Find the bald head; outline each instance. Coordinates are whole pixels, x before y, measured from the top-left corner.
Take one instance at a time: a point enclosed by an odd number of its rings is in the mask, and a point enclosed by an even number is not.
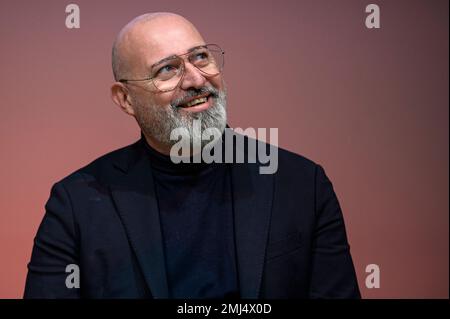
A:
[[[163,12],[153,13],[144,14],[135,18],[122,28],[114,42],[112,52],[112,66],[114,77],[116,81],[123,78],[129,78],[144,77],[148,75],[145,72],[145,67],[154,60],[160,57],[176,54],[177,48],[182,48],[184,41],[188,40],[198,42],[199,45],[204,44],[204,40],[193,24],[181,16],[173,13]]]

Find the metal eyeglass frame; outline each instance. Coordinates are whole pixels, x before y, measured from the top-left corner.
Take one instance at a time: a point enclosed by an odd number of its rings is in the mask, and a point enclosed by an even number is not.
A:
[[[166,90],[162,90],[157,87],[153,82],[154,77],[155,76],[141,79],[119,79],[118,82],[124,83],[133,82],[137,82],[152,81],[153,85],[158,91],[163,92],[169,92],[175,90],[179,86],[183,79],[185,74],[185,59],[182,58],[183,56],[188,55],[200,48],[204,48],[204,47],[208,48],[208,46],[215,46],[217,50],[214,52],[219,52],[222,56],[222,63],[219,67],[219,72],[214,74],[209,74],[203,71],[189,61],[193,66],[203,74],[210,77],[215,76],[219,74],[223,71],[224,63],[225,65],[225,60],[224,55],[225,53],[219,45],[215,44],[205,44],[203,45],[197,46],[190,49],[186,53],[178,55],[173,55],[165,58],[157,62],[151,66],[151,68],[167,60],[177,57],[182,61],[182,69],[181,71],[182,75],[176,86],[172,89]]]

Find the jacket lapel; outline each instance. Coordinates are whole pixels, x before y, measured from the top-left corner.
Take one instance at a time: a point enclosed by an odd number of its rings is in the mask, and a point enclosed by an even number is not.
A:
[[[273,175],[264,175],[259,173],[259,164],[231,164],[234,210],[237,262],[240,285],[240,290],[241,298],[245,298],[254,299],[259,297],[264,265],[266,246],[267,246],[270,222],[274,185],[274,180]],[[235,152],[242,152],[242,149],[237,148]]]
[[[145,280],[154,298],[169,298],[168,286],[167,281],[162,236],[160,226],[159,214],[149,159],[142,151],[137,143],[137,159],[131,163],[118,163],[125,173],[124,177],[119,185],[110,185],[112,195],[121,219],[126,231],[133,250],[141,267]]]
[[[146,282],[154,298],[169,298],[163,243],[156,197],[150,163],[139,142],[135,144],[136,158],[116,164],[123,171],[124,176],[120,183],[110,186],[111,193],[135,254],[140,265]],[[274,180],[273,175],[264,175],[259,173],[259,164],[244,163],[242,164],[232,164],[231,168],[237,265],[241,298],[255,298],[259,297],[269,230],[274,187]],[[244,152],[241,148],[235,152]]]

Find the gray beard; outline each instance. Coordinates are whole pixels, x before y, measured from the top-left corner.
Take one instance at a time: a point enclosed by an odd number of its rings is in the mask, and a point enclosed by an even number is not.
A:
[[[150,105],[148,109],[144,108],[138,108],[142,111],[137,113],[137,120],[145,136],[150,136],[164,146],[169,148],[176,144],[178,140],[171,140],[170,137],[173,130],[181,128],[185,129],[190,135],[182,138],[186,140],[190,140],[190,145],[201,145],[201,149],[211,141],[202,139],[202,132],[209,128],[217,128],[222,134],[226,126],[226,91],[220,91],[210,88],[207,90],[213,92],[213,103],[208,109],[201,112],[196,113],[184,111],[176,106],[172,105],[166,106],[154,105]],[[202,130],[194,129],[194,120],[200,120]]]

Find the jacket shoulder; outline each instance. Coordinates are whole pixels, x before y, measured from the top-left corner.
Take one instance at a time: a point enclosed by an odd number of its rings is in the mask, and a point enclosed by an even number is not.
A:
[[[135,159],[138,151],[139,140],[134,143],[112,151],[97,158],[85,166],[78,169],[61,179],[56,184],[60,184],[68,185],[76,183],[95,180],[99,182],[107,182],[116,171],[116,168],[122,169],[126,169],[127,165]]]
[[[314,170],[318,164],[316,162],[309,158],[299,154],[293,152],[282,148],[278,148],[279,154],[279,159],[284,165],[291,166],[291,165],[303,168],[307,170]]]

